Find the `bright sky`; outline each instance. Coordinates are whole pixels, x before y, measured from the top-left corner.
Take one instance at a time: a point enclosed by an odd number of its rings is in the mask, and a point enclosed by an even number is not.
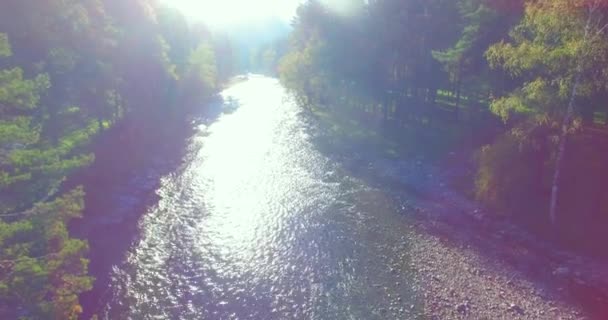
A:
[[[225,27],[240,23],[258,20],[266,18],[277,17],[286,20],[290,20],[294,15],[300,0],[162,0],[167,4],[182,11],[189,19],[193,19],[205,22],[208,25],[215,27]]]

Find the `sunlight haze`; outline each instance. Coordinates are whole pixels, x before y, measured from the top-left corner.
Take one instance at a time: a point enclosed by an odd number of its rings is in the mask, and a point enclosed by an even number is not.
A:
[[[208,25],[214,27],[223,27],[270,18],[279,18],[286,21],[290,20],[295,14],[299,1],[297,0],[259,0],[255,1],[247,0],[163,0],[166,4],[179,10],[190,19],[204,22]]]

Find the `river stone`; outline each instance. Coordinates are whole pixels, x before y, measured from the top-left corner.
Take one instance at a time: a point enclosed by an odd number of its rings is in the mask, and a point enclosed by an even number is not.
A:
[[[456,306],[456,310],[458,313],[465,314],[467,313],[469,308],[468,303],[465,302],[465,303],[460,304]]]
[[[509,311],[522,315],[525,313],[523,308],[517,305],[513,304],[511,304],[508,309],[508,311]]]

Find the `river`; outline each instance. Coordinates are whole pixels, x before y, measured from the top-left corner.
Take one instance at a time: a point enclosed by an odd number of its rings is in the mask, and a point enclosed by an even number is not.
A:
[[[153,140],[142,152],[110,143],[99,152],[99,166],[84,181],[87,192],[85,219],[73,227],[74,235],[88,240],[91,248],[90,273],[97,278],[93,290],[80,296],[88,320],[95,314],[100,319],[262,319],[451,319],[466,316],[483,319],[587,319],[580,315],[590,312],[589,320],[606,318],[605,265],[559,249],[500,218],[488,218],[477,205],[446,185],[446,175],[420,157],[396,158],[374,154],[356,140],[339,140],[293,102],[276,79],[252,75],[222,92],[217,102],[202,108],[188,125],[171,132],[171,142]],[[144,159],[140,165],[122,166],[131,159]],[[573,277],[559,276],[571,268]]]
[[[213,120],[202,118],[193,124],[197,130],[190,139],[182,167],[162,177],[157,192],[158,200],[151,204],[137,222],[137,237],[124,256],[112,268],[99,310],[101,319],[398,319],[414,312],[419,307],[407,272],[396,272],[395,266],[401,266],[407,259],[407,244],[402,236],[409,226],[386,193],[349,174],[341,165],[318,150],[313,142],[308,123],[276,79],[253,76],[221,92],[226,113]]]

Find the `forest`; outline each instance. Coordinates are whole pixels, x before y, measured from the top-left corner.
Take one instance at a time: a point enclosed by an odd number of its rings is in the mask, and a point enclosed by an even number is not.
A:
[[[160,5],[155,1],[91,0],[84,1],[70,0],[37,1],[33,0],[8,0],[0,2],[0,319],[76,319],[82,310],[78,302],[78,294],[91,288],[93,279],[87,273],[87,242],[71,238],[67,227],[70,220],[82,215],[84,191],[81,186],[66,190],[64,182],[72,175],[94,162],[93,145],[108,132],[129,122],[128,139],[137,139],[152,133],[148,128],[168,129],[168,120],[177,117],[189,105],[214,94],[219,85],[231,74],[231,47],[226,38],[214,37],[204,25],[189,25],[180,12]]]
[[[473,171],[468,182],[461,185],[462,191],[484,204],[489,212],[522,222],[540,234],[581,250],[605,256],[606,227],[608,223],[608,192],[605,165],[608,158],[607,98],[608,90],[608,2],[601,0],[430,0],[375,0],[371,1],[351,1],[348,6],[337,5],[338,1],[309,1],[299,9],[289,41],[289,52],[277,67],[282,81],[306,110],[321,114],[330,112],[334,118],[358,119],[358,126],[370,126],[414,149],[414,153],[431,153],[445,157],[450,151],[464,154]],[[419,140],[416,146],[410,140]]]
[[[235,65],[247,65],[248,71],[276,74],[306,113],[356,120],[356,126],[370,127],[420,153],[428,153],[439,159],[456,150],[473,172],[459,188],[494,214],[521,222],[537,233],[583,252],[606,256],[605,244],[608,221],[608,147],[608,0],[308,0],[299,7],[286,40],[273,40],[243,56],[225,35],[215,33],[202,24],[190,24],[183,14],[154,0],[3,0],[0,4],[0,319],[77,319],[83,311],[78,296],[91,289],[94,279],[88,272],[88,242],[70,237],[69,222],[82,216],[86,189],[80,186],[70,187],[65,181],[94,164],[96,143],[115,133],[128,140],[155,139],[154,135],[171,134],[171,122],[216,94],[237,70]]]

